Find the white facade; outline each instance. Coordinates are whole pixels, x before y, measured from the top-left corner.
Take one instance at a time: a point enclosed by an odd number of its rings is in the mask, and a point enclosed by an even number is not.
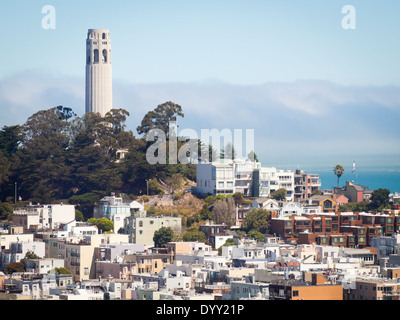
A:
[[[2,250],[6,250],[10,248],[10,244],[14,242],[33,242],[34,240],[34,235],[32,234],[0,234],[0,253]]]
[[[25,258],[25,257],[28,252],[32,252],[40,258],[45,258],[45,242],[30,241],[28,242],[16,242],[10,243],[10,247],[9,250],[5,250],[0,253],[0,264],[2,268],[6,267],[9,263],[14,262],[20,262],[20,260]]]
[[[260,192],[259,197],[268,197],[272,193],[277,190],[282,188],[286,189],[287,193],[286,194],[286,199],[291,202],[294,198],[294,172],[291,172],[291,170],[279,170],[274,167],[261,167],[260,172]]]
[[[49,205],[31,205],[21,208],[16,209],[13,213],[13,223],[16,225],[23,226],[24,230],[35,229],[57,229],[63,224],[73,221],[75,218],[75,205],[55,204],[51,204]]]
[[[216,162],[208,163],[199,163],[197,166],[197,186],[196,191],[203,194],[209,194],[213,195],[224,194],[231,194],[239,192],[247,196],[252,196],[253,180],[253,176],[254,170],[260,168],[260,163],[241,159],[236,159],[234,160],[220,160]]]
[[[50,226],[51,229],[58,229],[61,225],[69,222],[75,220],[75,206],[73,205],[57,204],[51,204],[53,205],[48,205],[49,214]]]
[[[294,202],[287,202],[282,206],[280,214],[280,217],[296,215],[299,216],[303,213],[303,207],[298,204]]]
[[[56,232],[57,238],[75,237],[81,237],[89,235],[95,235],[99,234],[98,229],[96,226],[88,224],[89,223],[80,222],[76,222],[78,221],[74,220],[69,223],[68,223],[64,226],[62,231],[58,231]]]
[[[199,163],[197,166],[197,184],[196,191],[202,194],[210,194],[215,196],[219,194],[231,194],[239,192],[245,196],[268,197],[273,192],[281,188],[286,188],[286,199],[291,202],[294,198],[294,173],[289,170],[279,170],[273,167],[261,167],[261,163],[242,159],[235,159],[233,160],[220,160],[216,162],[206,163]]]
[[[60,268],[64,267],[64,260],[62,259],[57,259],[48,258],[44,259],[31,259],[27,260],[26,265],[27,263],[27,272],[30,272],[40,274],[47,274],[52,270],[56,268]]]
[[[86,113],[91,112],[99,113],[102,117],[103,116],[112,109],[112,72],[111,49],[111,42],[109,30],[105,29],[89,29],[86,42]]]
[[[124,222],[125,218],[131,216],[131,209],[133,213],[137,208],[137,202],[135,201],[124,202],[122,198],[113,195],[111,196],[107,196],[101,199],[98,206],[94,207],[94,218],[106,218],[114,223],[114,233],[118,233],[122,229],[124,228]]]

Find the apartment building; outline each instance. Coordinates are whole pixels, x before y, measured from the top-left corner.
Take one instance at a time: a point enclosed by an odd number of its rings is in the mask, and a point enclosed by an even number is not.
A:
[[[265,300],[269,300],[269,284],[261,282],[254,283],[241,281],[242,282],[234,281],[230,283],[231,290],[230,299],[231,300],[253,299],[252,300],[259,298]]]
[[[23,227],[15,226],[13,226],[8,229],[7,233],[0,233],[0,252],[4,250],[6,250],[10,248],[10,244],[12,243],[19,242],[33,242],[34,240],[34,234],[29,234],[23,233]]]
[[[396,280],[387,279],[383,278],[357,278],[355,282],[355,288],[348,291],[351,291],[346,294],[348,300],[400,300],[400,283]]]
[[[94,218],[106,218],[114,223],[114,233],[118,233],[122,229],[124,228],[124,224],[125,218],[131,216],[131,213],[135,213],[139,210],[140,211],[144,211],[144,207],[135,201],[129,200],[125,201],[122,197],[116,197],[113,193],[113,195],[102,198],[99,203],[95,208],[94,206],[93,214]]]
[[[305,202],[313,195],[313,192],[318,191],[321,186],[321,181],[318,174],[308,174],[304,171],[297,169],[294,174],[294,201],[298,201]]]
[[[51,204],[49,205],[31,205],[14,210],[13,215],[13,224],[23,227],[25,233],[29,230],[51,230],[58,229],[61,225],[69,222],[75,219],[75,205],[55,204]]]
[[[87,236],[83,238],[73,237],[58,240],[58,258],[65,260],[65,268],[73,273],[74,282],[91,279],[95,276],[95,254],[95,248],[100,246],[101,244],[124,243],[129,243],[129,239],[128,235],[116,234],[104,234],[102,235],[97,235]]]
[[[35,254],[40,258],[45,258],[45,242],[30,241],[26,242],[21,242],[17,241],[19,242],[14,242],[10,243],[9,249],[2,250],[0,253],[0,270],[4,270],[7,265],[12,262],[19,262],[24,259],[27,253],[31,252]]]
[[[251,196],[253,193],[254,184],[253,186],[254,170],[260,167],[260,163],[247,160],[241,160],[237,159],[233,160],[222,160],[224,159],[218,161],[209,163],[199,163],[197,166],[197,184],[196,191],[202,194],[209,194],[215,196],[219,194],[232,194],[240,191],[244,196]]]
[[[317,273],[312,273],[312,281],[288,280],[280,280],[269,284],[269,294],[270,300],[343,300],[343,287],[339,284],[332,284],[331,281],[322,275]]]
[[[233,194],[237,192],[241,193],[246,197],[267,197],[273,192],[284,187],[287,191],[286,198],[290,201],[294,199],[294,173],[289,170],[279,170],[273,167],[268,168],[261,167],[261,163],[242,159],[236,159],[234,160],[220,160],[216,162],[208,163],[199,163],[197,166],[197,184],[196,191],[202,194],[209,194],[215,196],[219,194]]]
[[[352,182],[347,181],[345,187],[341,188],[340,187],[334,188],[334,194],[338,195],[342,195],[346,196],[349,200],[349,202],[358,202],[369,201],[373,191],[371,190],[366,186],[357,185]]]
[[[294,173],[290,169],[286,170],[280,170],[273,167],[262,167],[257,171],[259,172],[258,177],[259,192],[254,194],[254,196],[259,197],[267,197],[279,189],[286,189],[286,201],[293,201],[294,199],[295,188],[294,179]]]
[[[115,279],[128,280],[132,280],[132,275],[145,273],[148,274],[157,274],[164,269],[166,265],[172,263],[172,256],[168,254],[150,253],[138,253],[134,254],[128,254],[124,255],[123,261],[95,261],[95,279],[100,277],[105,278],[111,277]]]
[[[153,247],[154,243],[153,238],[156,231],[163,227],[169,227],[176,232],[180,232],[182,227],[182,222],[180,217],[164,216],[148,216],[144,214],[138,214],[138,215],[126,217],[124,223],[124,227],[122,230],[123,234],[129,235],[129,242],[138,244],[142,244],[149,247]]]

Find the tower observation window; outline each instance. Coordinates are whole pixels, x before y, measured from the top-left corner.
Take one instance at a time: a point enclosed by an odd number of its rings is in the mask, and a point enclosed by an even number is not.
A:
[[[94,52],[94,63],[99,63],[99,53],[98,49],[95,49]]]
[[[107,63],[107,51],[105,48],[103,51],[103,62],[106,63]]]

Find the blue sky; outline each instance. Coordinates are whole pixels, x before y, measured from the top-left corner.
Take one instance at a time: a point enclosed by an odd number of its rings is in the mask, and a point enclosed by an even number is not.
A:
[[[114,106],[126,108],[131,114],[127,125],[133,132],[146,112],[169,100],[181,104],[186,114],[180,125],[198,130],[202,128],[255,128],[256,152],[265,164],[279,167],[279,163],[320,164],[320,157],[326,163],[347,161],[351,167],[353,157],[367,162],[369,156],[379,162],[374,155],[398,155],[400,148],[399,130],[400,108],[400,2],[396,0],[303,1],[235,0],[186,0],[98,1],[50,0],[3,0],[0,4],[0,22],[3,31],[0,76],[0,126],[24,123],[33,112],[59,105],[71,106],[81,116],[84,111],[85,40],[88,28],[110,28],[113,53]],[[56,30],[42,29],[42,8],[51,4],[56,10]],[[351,4],[356,10],[356,30],[342,29],[342,8]],[[400,156],[393,156],[393,163],[399,163]]]

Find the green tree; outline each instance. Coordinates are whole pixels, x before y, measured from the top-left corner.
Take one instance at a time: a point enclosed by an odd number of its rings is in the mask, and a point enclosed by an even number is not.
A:
[[[57,268],[56,266],[55,270],[57,273],[58,274],[71,274],[71,272],[67,269],[64,267]]]
[[[246,213],[245,217],[242,223],[242,227],[248,234],[251,230],[255,230],[260,232],[264,234],[268,234],[270,229],[270,214],[267,210],[258,208],[260,209],[255,208]]]
[[[373,191],[370,199],[369,208],[374,210],[379,208],[380,207],[384,207],[388,205],[389,204],[389,200],[390,190],[385,188],[380,188]]]
[[[245,200],[243,194],[241,192],[237,192],[233,194],[233,197],[235,201],[236,205],[241,205],[243,204]]]
[[[339,206],[338,211],[341,212],[363,212],[368,211],[368,203],[366,202],[359,202],[355,203],[353,202],[349,202]]]
[[[228,238],[224,244],[218,248],[218,255],[222,256],[220,255],[222,255],[222,247],[227,246],[236,246],[236,244],[232,238]]]
[[[153,129],[159,129],[164,132],[168,141],[169,137],[170,122],[177,121],[177,117],[185,117],[181,105],[169,101],[157,106],[153,111],[149,111],[142,120],[141,125],[137,127],[137,132],[145,138],[149,131]]]
[[[160,184],[157,180],[158,179],[149,179],[147,183],[148,183],[148,190],[150,195],[155,195],[163,193],[163,189],[161,189]]]
[[[155,247],[160,248],[166,247],[167,243],[173,241],[174,237],[174,233],[172,229],[169,227],[161,227],[161,228],[154,232],[153,240],[155,245]]]
[[[40,259],[40,258],[36,253],[32,251],[28,251],[25,255],[25,256],[20,262],[24,264],[24,268],[26,271],[27,267],[27,260],[30,259]]]
[[[271,193],[270,197],[278,201],[282,201],[286,200],[286,196],[287,192],[285,188],[281,188]]]
[[[15,154],[14,161],[14,170],[15,176],[11,177],[13,181],[19,181],[19,194],[26,199],[31,199],[36,202],[49,202],[58,197],[61,198],[65,196],[67,192],[67,188],[66,179],[69,175],[69,168],[65,164],[65,157],[71,141],[70,131],[72,123],[66,120],[60,119],[57,108],[53,108],[48,110],[43,110],[36,113],[29,118],[22,128],[22,133],[21,146]]]
[[[25,259],[40,259],[40,257],[33,251],[28,251],[25,255]]]
[[[75,220],[78,221],[83,221],[85,220],[83,215],[81,211],[76,209],[75,212]]]
[[[12,221],[13,210],[13,206],[9,203],[5,202],[4,203],[0,201],[0,220],[7,220]]]
[[[95,205],[99,202],[100,198],[98,195],[92,192],[89,192],[84,194],[71,196],[68,200],[68,203],[71,204],[76,205],[79,211],[83,214],[83,218],[82,221],[86,219],[86,220],[91,218],[93,214],[93,209]]]
[[[192,227],[190,228],[182,234],[182,240],[185,242],[202,241],[206,241],[207,238],[206,237],[205,233],[201,231],[197,228],[196,227]]]
[[[88,219],[87,222],[94,225],[99,229],[100,233],[105,233],[110,231],[113,230],[114,226],[114,223],[105,217],[97,219],[93,218]]]
[[[207,206],[211,206],[212,205],[217,201],[216,198],[210,195],[211,196],[207,196],[204,200],[204,201]]]
[[[248,236],[254,239],[258,242],[264,242],[264,235],[260,232],[254,229],[253,229],[248,232]]]
[[[337,177],[337,185],[339,188],[339,180],[340,178],[343,174],[345,170],[343,166],[341,164],[337,164],[334,168],[333,171],[334,173]]]
[[[23,129],[20,125],[16,125],[14,126],[4,126],[0,132],[0,149],[7,158],[9,159],[15,154],[18,149],[21,142],[22,136],[22,129]]]
[[[200,212],[200,219],[203,220],[212,220],[212,214],[210,210],[209,211],[209,206],[206,204],[204,204]]]

